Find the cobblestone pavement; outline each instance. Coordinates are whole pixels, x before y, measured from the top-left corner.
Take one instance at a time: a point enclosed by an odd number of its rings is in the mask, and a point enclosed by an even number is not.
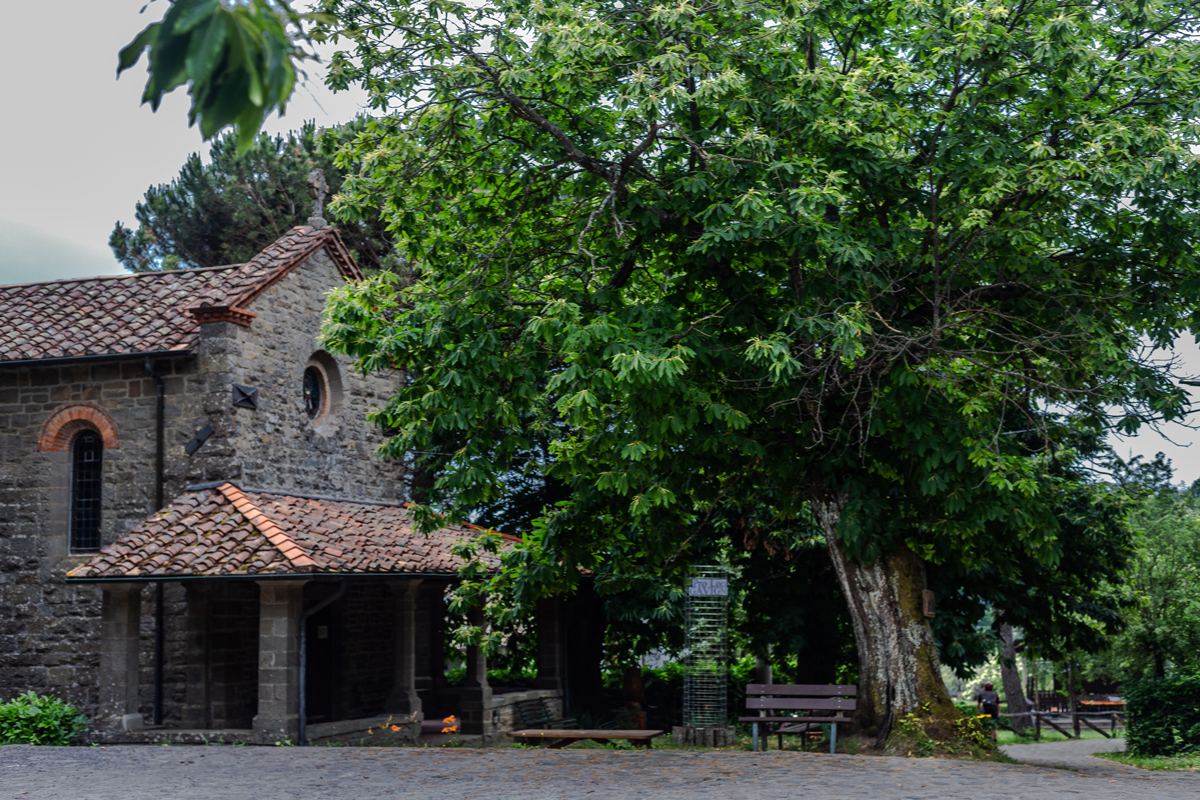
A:
[[[527,750],[112,746],[105,748],[44,748],[0,746],[0,800],[313,800],[395,798],[441,800],[473,796],[493,800],[662,800],[703,799],[758,800],[804,796],[805,800],[1039,800],[1078,798],[1089,800],[1196,800],[1200,795],[1200,773],[1150,773],[1132,768],[1108,769],[1100,758],[1075,770],[1038,766],[785,752],[604,751],[594,750],[531,751]],[[1066,752],[1061,758],[1086,758]]]

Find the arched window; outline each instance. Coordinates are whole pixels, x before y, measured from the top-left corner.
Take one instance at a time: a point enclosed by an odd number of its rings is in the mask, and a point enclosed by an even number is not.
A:
[[[71,511],[70,550],[74,553],[94,551],[100,549],[100,527],[102,476],[102,466],[104,443],[99,433],[91,430],[84,430],[77,435],[72,444]]]

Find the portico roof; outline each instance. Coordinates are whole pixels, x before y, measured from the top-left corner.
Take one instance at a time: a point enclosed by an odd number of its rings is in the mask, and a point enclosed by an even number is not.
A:
[[[290,575],[454,575],[463,563],[451,548],[481,534],[477,527],[448,525],[427,535],[415,531],[412,515],[404,505],[392,505],[252,489],[244,490],[230,482],[214,486],[192,488],[66,575],[69,581],[134,580],[163,580],[197,578],[275,577]],[[498,559],[486,556],[489,568],[498,568]]]

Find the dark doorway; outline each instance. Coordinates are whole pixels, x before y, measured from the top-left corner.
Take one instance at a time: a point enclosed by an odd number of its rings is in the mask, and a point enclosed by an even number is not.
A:
[[[306,720],[308,724],[334,721],[334,696],[336,683],[337,619],[333,606],[325,608],[308,618],[306,634],[307,645],[306,708]]]

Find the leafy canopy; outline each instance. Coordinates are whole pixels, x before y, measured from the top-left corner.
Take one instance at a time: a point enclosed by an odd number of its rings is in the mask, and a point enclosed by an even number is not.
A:
[[[1053,515],[1075,454],[1057,444],[1115,424],[1125,430],[1185,412],[1186,400],[1143,348],[1166,344],[1191,323],[1196,301],[1198,26],[1192,2],[1086,2],[687,2],[660,4],[502,0],[480,3],[326,0],[327,36],[347,48],[331,63],[330,82],[365,86],[380,115],[341,156],[363,163],[335,203],[349,214],[382,213],[423,274],[411,287],[385,276],[336,295],[325,335],[370,370],[404,366],[409,382],[376,419],[396,431],[389,452],[438,453],[440,500],[461,512],[499,499],[516,465],[563,480],[572,496],[546,512],[529,540],[563,568],[637,563],[667,572],[684,563],[695,539],[731,525],[727,504],[760,502],[784,524],[812,497],[846,497],[838,535],[853,554],[869,558],[898,546],[969,569],[1013,552],[1052,566],[1063,553]],[[546,439],[549,456],[531,466],[531,444]]]
[[[163,96],[188,82],[193,103],[189,113],[189,125],[199,123],[203,138],[210,139],[228,125],[236,127],[239,151],[249,149],[266,116],[275,110],[283,111],[295,85],[297,62],[311,57],[295,43],[300,37],[305,16],[293,10],[287,0],[173,0],[161,21],[148,26],[120,52],[117,75],[134,66],[148,49],[149,77],[142,99],[156,112]]]

